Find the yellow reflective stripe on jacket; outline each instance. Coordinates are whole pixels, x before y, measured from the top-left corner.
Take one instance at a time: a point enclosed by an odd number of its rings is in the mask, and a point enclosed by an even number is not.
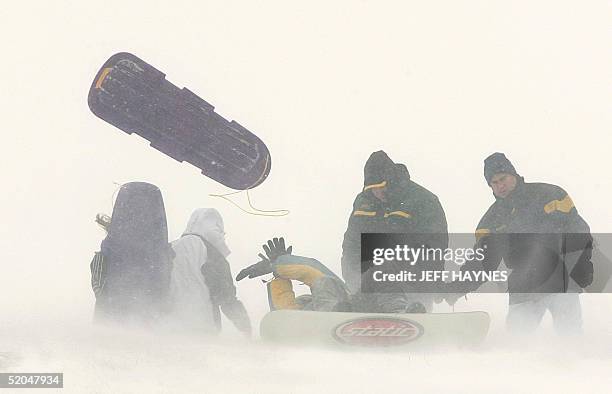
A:
[[[311,287],[315,280],[325,275],[322,272],[313,267],[308,265],[296,264],[287,264],[285,265],[280,262],[276,265],[274,272],[276,276],[284,279],[295,280],[302,282]]]
[[[386,186],[386,181],[383,181],[383,182],[376,184],[368,185],[364,187],[363,191],[366,191],[370,189],[377,188],[382,188]]]
[[[563,199],[559,200],[555,200],[551,201],[544,206],[544,211],[549,214],[555,211],[559,211],[565,213],[569,213],[574,206],[574,204],[568,194]]]
[[[406,218],[410,218],[412,217],[410,213],[403,211],[392,211],[394,212],[385,213],[384,216],[386,218],[393,215],[400,216]]]
[[[291,309],[300,309],[300,307],[295,300],[295,294],[292,287],[291,281],[287,279],[276,278],[268,283],[268,289],[271,306],[274,310]]]
[[[353,216],[367,216],[371,217],[376,216],[376,211],[370,211],[356,210],[353,212]]]
[[[481,229],[477,229],[475,232],[476,240],[478,240],[485,236],[490,235],[491,231],[490,229],[483,228]]]

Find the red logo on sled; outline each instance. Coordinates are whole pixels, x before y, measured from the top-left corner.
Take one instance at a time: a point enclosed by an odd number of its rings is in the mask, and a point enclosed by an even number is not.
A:
[[[334,338],[340,342],[345,344],[363,346],[392,346],[401,345],[419,338],[424,332],[423,327],[417,323],[411,321],[392,318],[361,318],[348,321],[341,324],[336,327],[333,332]]]

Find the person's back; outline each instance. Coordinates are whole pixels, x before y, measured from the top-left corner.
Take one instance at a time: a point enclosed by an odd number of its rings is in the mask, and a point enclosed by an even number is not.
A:
[[[236,292],[229,264],[225,258],[231,253],[225,242],[224,222],[216,209],[199,209],[193,212],[181,237],[172,244],[176,255],[174,261],[170,284],[171,307],[170,324],[183,331],[191,331],[196,333],[209,334],[218,332],[221,327],[220,310],[224,313],[240,331],[249,334],[251,330],[250,321],[242,303],[236,297]]]
[[[193,236],[187,236],[178,239],[171,244],[176,256],[173,263],[169,294],[171,301],[171,310],[168,321],[175,323],[173,327],[187,332],[191,331],[199,333],[213,333],[218,330],[213,316],[213,308],[210,297],[210,292],[201,272],[201,267],[206,260],[207,252],[206,247],[201,240]]]

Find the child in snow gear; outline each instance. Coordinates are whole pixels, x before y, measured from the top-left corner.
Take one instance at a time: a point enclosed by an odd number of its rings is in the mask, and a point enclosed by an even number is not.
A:
[[[268,299],[271,310],[303,310],[335,312],[368,312],[374,308],[371,304],[372,300],[361,295],[355,295],[351,296],[344,282],[318,260],[306,257],[292,255],[292,247],[286,247],[284,237],[270,239],[262,246],[266,255],[259,254],[261,261],[242,270],[236,278],[237,281],[247,278],[253,278],[273,272],[274,278],[267,283]],[[425,313],[425,307],[417,301],[404,304],[395,301],[398,297],[394,294],[389,294],[388,305],[376,307],[382,312],[407,313]],[[293,288],[292,281],[296,281],[306,284],[310,290],[310,294],[296,297]]]

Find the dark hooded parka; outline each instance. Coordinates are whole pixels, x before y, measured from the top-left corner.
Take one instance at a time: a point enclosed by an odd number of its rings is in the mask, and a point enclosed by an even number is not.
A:
[[[351,293],[356,293],[360,290],[361,274],[361,233],[389,233],[424,234],[426,247],[445,249],[448,245],[448,233],[445,213],[436,195],[411,180],[407,168],[402,164],[393,162],[384,151],[378,151],[371,154],[364,167],[364,188],[355,198],[347,229],[344,235],[342,259],[342,275]],[[426,269],[434,270],[443,268],[443,262],[436,264],[428,265]]]
[[[508,281],[508,290],[510,294],[510,303],[514,304],[541,297],[536,294],[549,293],[560,293],[571,291],[573,282],[582,288],[587,286],[593,281],[593,266],[591,262],[592,242],[589,226],[579,214],[572,200],[566,191],[559,186],[543,183],[526,183],[503,153],[494,153],[485,160],[484,175],[489,185],[496,174],[506,174],[516,177],[516,187],[504,198],[498,196],[479,222],[476,232],[479,247],[486,248],[485,259],[482,264],[486,270],[491,271],[497,269],[502,259],[511,271]],[[479,263],[473,262],[467,265],[462,269],[474,269]],[[478,283],[473,283],[470,290],[478,286]]]

